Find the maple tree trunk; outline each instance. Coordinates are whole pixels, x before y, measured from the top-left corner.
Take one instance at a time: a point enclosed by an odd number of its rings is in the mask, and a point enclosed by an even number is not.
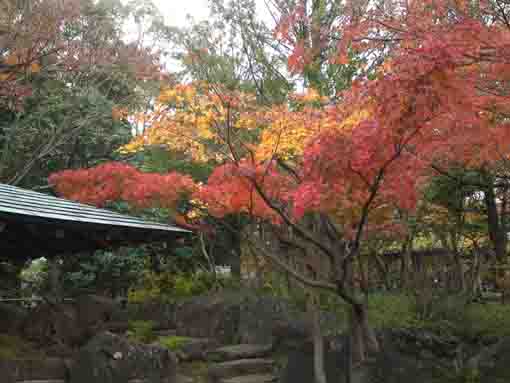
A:
[[[350,346],[351,354],[351,363],[352,367],[355,367],[364,361],[366,352],[365,346],[363,340],[362,328],[361,327],[360,318],[355,307],[353,306],[350,311],[351,333],[351,348]]]
[[[350,320],[350,360],[348,370],[346,373],[348,377],[352,376],[352,368],[365,361],[370,353],[374,353],[379,351],[379,345],[376,337],[368,321],[367,303],[360,302],[355,304],[351,304],[349,320]],[[346,265],[347,269],[345,273],[351,292],[354,293],[354,283],[353,262],[351,261]]]
[[[360,285],[361,288],[365,296],[368,297],[369,285],[368,269],[368,265],[364,262],[363,258],[359,258],[358,261],[359,265]]]
[[[360,304],[351,307],[350,317],[351,325],[351,362],[354,367],[367,360],[369,354],[375,353],[379,351],[379,343],[372,328],[369,323],[368,318],[367,304]]]

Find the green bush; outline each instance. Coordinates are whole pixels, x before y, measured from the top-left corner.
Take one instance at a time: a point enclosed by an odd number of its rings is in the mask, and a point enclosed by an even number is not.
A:
[[[163,273],[145,272],[142,284],[136,288],[130,290],[128,297],[130,303],[142,303],[150,301],[173,302],[189,297],[204,294],[214,289],[235,289],[238,285],[232,277],[228,276],[215,276],[211,273],[204,272],[194,273],[173,273],[167,272]]]
[[[155,323],[152,321],[146,321],[138,320],[136,321],[129,321],[128,325],[129,329],[127,334],[130,339],[143,343],[150,343],[156,339],[154,332]]]
[[[174,336],[167,336],[165,337],[160,337],[157,342],[166,347],[170,350],[174,351],[178,350],[184,345],[190,342],[190,338],[186,337]]]
[[[158,300],[160,301],[169,296],[174,286],[174,277],[172,273],[156,273],[152,271],[145,270],[142,275],[141,283],[137,286],[130,289],[128,295],[128,301],[131,303],[143,303]]]
[[[497,303],[488,303],[486,304],[474,304],[467,306],[464,310],[462,317],[459,317],[455,327],[466,335],[474,338],[484,338],[488,337],[492,338],[510,336],[510,306]]]
[[[416,303],[414,297],[404,294],[375,294],[370,296],[369,295],[368,308],[369,321],[375,328],[410,328],[423,326],[424,322],[419,319],[416,308]]]
[[[368,314],[371,325],[375,328],[423,328],[439,333],[451,334],[476,340],[510,336],[510,305],[503,305],[499,303],[469,303],[465,296],[459,295],[432,296],[429,307],[425,316],[422,308],[413,294],[395,293],[382,293],[369,294],[368,301]],[[273,278],[268,283],[259,293],[268,294],[286,299],[293,303],[295,307],[302,311],[306,310],[306,290],[298,288],[288,289],[283,279]],[[345,329],[348,323],[349,313],[349,306],[333,293],[320,293],[320,309],[335,314],[339,330]]]

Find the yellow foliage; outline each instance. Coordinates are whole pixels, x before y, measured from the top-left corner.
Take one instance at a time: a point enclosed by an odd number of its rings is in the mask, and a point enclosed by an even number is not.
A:
[[[31,73],[39,73],[41,69],[41,67],[39,63],[37,62],[32,62],[30,66],[29,71]]]
[[[307,140],[315,133],[319,131],[320,127],[320,121],[313,121],[302,118],[293,118],[293,114],[287,111],[280,116],[274,119],[268,127],[262,134],[261,141],[256,153],[259,159],[266,159],[276,155],[284,159],[294,156],[298,156],[302,154]]]
[[[288,159],[292,157],[302,155],[305,147],[310,138],[320,132],[324,132],[330,130],[335,130],[348,131],[363,121],[369,118],[371,114],[368,108],[356,110],[346,117],[342,119],[338,119],[338,114],[334,113],[332,109],[323,108],[319,109],[315,107],[305,105],[301,110],[297,111],[289,109],[289,107],[280,107],[274,108],[266,115],[266,119],[270,121],[269,125],[263,132],[261,136],[261,141],[256,152],[258,158],[262,160],[277,156],[283,159]],[[314,91],[302,97],[301,100],[310,101],[324,101]]]
[[[190,84],[181,84],[171,88],[162,89],[157,99],[157,103],[154,112],[150,114],[141,114],[134,118],[140,122],[148,123],[148,127],[142,136],[136,137],[128,144],[119,149],[121,153],[130,153],[142,150],[147,146],[156,145],[164,145],[171,150],[187,154],[191,159],[201,162],[218,159],[218,149],[211,153],[207,149],[211,143],[216,146],[225,144],[227,131],[231,127],[239,129],[253,129],[258,125],[252,118],[251,113],[256,105],[254,96],[248,94],[228,92],[219,86],[212,87],[205,83],[196,83]]]
[[[222,161],[231,149],[226,147],[228,142],[238,143],[233,135],[260,129],[259,141],[255,144],[243,138],[242,143],[243,149],[252,151],[260,161],[275,156],[287,159],[301,156],[309,139],[320,132],[330,130],[349,130],[371,116],[368,107],[358,109],[348,115],[325,105],[328,100],[312,89],[303,94],[291,96],[292,104],[277,105],[270,108],[258,106],[254,95],[238,92],[229,92],[220,86],[197,82],[192,84],[182,84],[169,88],[162,89],[158,97],[154,112],[135,116],[135,120],[148,126],[142,134],[120,149],[121,153],[134,153],[152,145],[162,145],[173,151],[184,153],[193,160],[202,162],[211,160]]]

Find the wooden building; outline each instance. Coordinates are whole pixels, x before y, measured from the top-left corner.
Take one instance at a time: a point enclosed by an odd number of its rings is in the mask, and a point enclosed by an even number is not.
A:
[[[157,241],[165,242],[171,247],[177,240],[188,236],[190,231],[174,226],[146,221],[138,218],[44,194],[0,183],[0,261],[21,261],[44,256],[48,258],[72,253],[124,246],[128,246]]]

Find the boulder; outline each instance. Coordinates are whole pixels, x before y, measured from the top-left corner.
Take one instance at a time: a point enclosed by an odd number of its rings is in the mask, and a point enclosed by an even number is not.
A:
[[[84,329],[102,327],[106,322],[110,321],[116,308],[117,304],[114,300],[109,298],[91,294],[89,295],[82,295],[76,298],[74,305],[75,306],[79,326]]]
[[[510,338],[503,338],[494,344],[483,348],[478,354],[471,358],[468,364],[473,373],[479,374],[479,378],[481,382],[506,382],[510,381],[510,371],[509,367],[510,363]]]
[[[240,306],[238,297],[222,294],[197,297],[195,297],[177,305],[175,313],[177,334],[181,336],[215,338],[221,343],[227,344],[232,343],[237,343],[238,331],[240,316]]]
[[[211,381],[216,382],[225,379],[248,375],[263,374],[270,374],[274,371],[275,363],[272,359],[255,358],[253,359],[242,359],[214,364],[209,367],[208,374]]]
[[[444,364],[442,360],[436,358],[431,355],[426,357],[409,354],[402,352],[392,348],[386,348],[377,355],[376,360],[369,368],[371,378],[375,381],[382,383],[404,382],[425,383],[442,383],[452,377],[445,376],[449,368],[453,372],[453,365]]]
[[[285,343],[288,339],[300,343],[308,335],[310,326],[306,318],[306,314],[301,312],[284,300],[268,296],[257,296],[253,294],[242,292],[235,292],[229,293],[224,292],[216,294],[195,297],[178,304],[175,309],[175,318],[177,334],[182,336],[216,338],[221,344],[235,344],[239,343],[252,344],[262,344]]]
[[[108,298],[95,295],[81,295],[71,304],[58,304],[44,303],[39,305],[26,317],[22,326],[22,333],[28,339],[45,346],[58,345],[61,351],[62,346],[74,348],[81,346],[97,333],[104,331],[118,305],[114,300]]]
[[[175,328],[175,309],[174,304],[170,303],[156,302],[150,302],[139,303],[128,303],[125,308],[118,307],[113,313],[112,320],[116,322],[141,321],[150,321],[156,324],[155,325],[154,330],[166,330]]]
[[[0,360],[0,371],[3,372],[1,381],[6,383],[37,380],[65,380],[69,369],[67,363],[64,359],[58,358],[44,358],[42,359],[12,360]]]
[[[305,314],[293,306],[288,302],[280,298],[268,296],[247,295],[240,303],[239,341],[242,343],[261,343],[265,344],[280,343],[290,341],[302,341],[304,337],[308,336],[309,329],[311,328]]]
[[[176,378],[176,383],[194,383],[194,379],[185,375],[178,374]]]
[[[271,353],[272,349],[271,345],[243,344],[235,345],[222,347],[214,350],[208,353],[207,356],[209,360],[220,361],[228,361],[240,359],[255,358],[263,358],[268,357]]]
[[[138,379],[148,383],[174,383],[176,379],[176,358],[170,351],[165,348],[154,345],[147,345],[131,342],[125,338],[108,332],[104,332],[97,335],[81,348],[70,369],[70,383],[124,383],[130,380]]]
[[[220,380],[220,383],[273,383],[278,382],[278,378],[271,374],[254,374],[252,375],[247,375],[230,378]]]
[[[367,362],[352,371],[351,382],[356,383],[376,382],[381,383],[407,382],[422,383],[442,383],[450,378],[448,374],[454,371],[454,365],[455,351],[458,346],[458,340],[452,337],[439,336],[430,332],[420,330],[414,331],[404,329],[381,331],[378,335],[381,351],[371,357]],[[281,383],[306,383],[314,381],[314,356],[313,345],[310,341],[299,347],[287,351],[287,359],[281,375]],[[325,338],[325,370],[328,381],[340,383],[345,381],[345,368],[348,336],[333,336]]]
[[[196,361],[205,360],[208,353],[212,350],[218,347],[218,343],[215,339],[207,338],[188,338],[185,343],[180,346],[176,351],[179,361]]]
[[[78,326],[76,310],[72,306],[61,304],[56,305],[44,303],[37,306],[26,319],[23,325],[22,333],[25,338],[36,343],[46,346],[57,344],[63,344],[72,346],[80,344],[84,341],[85,335],[83,329]]]
[[[287,359],[281,372],[280,383],[307,383],[315,381],[313,353],[313,344],[309,341],[300,346],[287,350]],[[344,341],[343,339],[337,343],[342,346],[338,349],[334,349],[325,342],[325,369],[327,381],[337,383],[344,382],[344,370],[345,360],[343,350]]]
[[[23,325],[28,315],[28,310],[16,305],[0,302],[0,333],[17,334],[21,332]]]

